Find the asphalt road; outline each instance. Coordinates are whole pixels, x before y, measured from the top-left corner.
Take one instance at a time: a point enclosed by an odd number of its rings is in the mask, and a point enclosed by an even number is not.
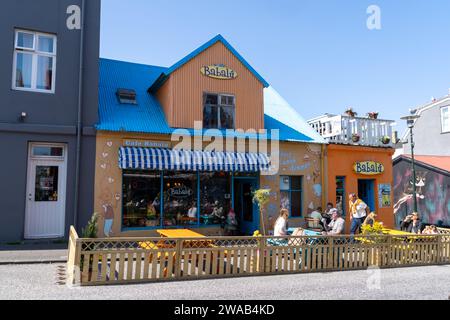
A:
[[[58,271],[64,268],[64,264],[34,264],[32,265],[0,265],[0,299],[118,299],[122,300],[131,299],[190,299],[201,300],[230,299],[234,300],[257,299],[265,300],[284,299],[318,299],[322,300],[331,299],[366,299],[370,300],[379,299],[421,299],[448,300],[450,295],[450,266],[438,266],[377,270],[351,271],[335,273],[323,273],[271,276],[193,281],[170,282],[120,286],[82,287],[69,288],[65,285],[58,284]]]

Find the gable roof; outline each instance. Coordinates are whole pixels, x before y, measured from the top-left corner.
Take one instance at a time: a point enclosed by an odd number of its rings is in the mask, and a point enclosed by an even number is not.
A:
[[[440,105],[444,103],[449,102],[450,104],[450,94],[446,96],[432,101],[415,109],[415,112],[414,109],[412,115],[419,115],[419,116],[423,113],[432,108]],[[409,134],[409,129],[405,129],[405,130],[402,136],[402,140],[408,139],[407,138]],[[421,118],[414,120],[414,124],[416,122]]]
[[[96,126],[97,130],[103,131],[166,134],[172,134],[176,129],[169,126],[161,106],[156,97],[147,90],[149,82],[156,81],[161,73],[165,72],[168,68],[113,60],[101,58],[99,65],[99,122]],[[315,143],[326,143],[324,139],[305,122],[303,118],[270,86],[264,90],[264,106],[265,112],[264,121],[266,130],[279,129],[279,140]],[[116,96],[117,88],[135,89],[136,93],[137,105],[120,104]],[[186,129],[193,135],[193,129]]]
[[[243,58],[225,39],[222,35],[219,34],[186,56],[164,71],[151,85],[149,89],[150,92],[156,92],[163,84],[173,72],[174,72],[206,50],[220,41],[255,77],[256,79],[262,83],[265,88],[269,87],[269,83]]]
[[[447,175],[450,175],[450,156],[435,156],[419,155],[415,155],[415,162],[419,165],[423,166],[435,171],[438,171]],[[394,164],[396,164],[402,160],[404,160],[411,163],[411,155],[402,155],[394,159]]]

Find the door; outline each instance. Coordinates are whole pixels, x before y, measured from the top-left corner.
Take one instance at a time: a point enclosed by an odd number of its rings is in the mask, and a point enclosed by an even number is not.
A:
[[[239,227],[242,234],[247,235],[252,235],[259,227],[259,218],[258,209],[257,205],[253,201],[253,193],[257,188],[257,179],[237,179],[237,177],[234,181],[234,208],[237,217],[239,221]]]
[[[359,198],[365,202],[368,206],[370,211],[374,211],[375,209],[375,180],[371,180],[361,179],[359,180],[358,181],[358,194]]]
[[[65,145],[34,144],[30,144],[28,163],[25,226],[24,235],[26,239],[55,238],[59,238],[64,236],[65,222],[66,169],[66,149]]]

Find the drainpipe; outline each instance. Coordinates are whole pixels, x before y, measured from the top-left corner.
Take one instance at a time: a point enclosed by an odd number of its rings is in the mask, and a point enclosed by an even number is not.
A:
[[[328,197],[328,179],[327,175],[328,173],[325,167],[326,167],[326,145],[322,144],[321,147],[321,162],[322,192],[322,208],[326,208],[326,200]]]
[[[82,108],[83,86],[83,79],[84,47],[85,13],[85,0],[82,0],[81,9],[82,14],[81,19],[80,49],[79,54],[79,68],[78,95],[77,126],[76,149],[75,181],[74,204],[73,223],[75,228],[77,229],[78,217],[78,209],[80,172],[82,133]]]

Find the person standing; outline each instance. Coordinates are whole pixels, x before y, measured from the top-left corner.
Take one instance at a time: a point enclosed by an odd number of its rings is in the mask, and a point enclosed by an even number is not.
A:
[[[349,205],[350,217],[351,221],[350,234],[353,235],[357,233],[360,233],[361,227],[366,218],[369,209],[366,203],[360,199],[358,197],[355,193],[351,193],[349,197]]]

